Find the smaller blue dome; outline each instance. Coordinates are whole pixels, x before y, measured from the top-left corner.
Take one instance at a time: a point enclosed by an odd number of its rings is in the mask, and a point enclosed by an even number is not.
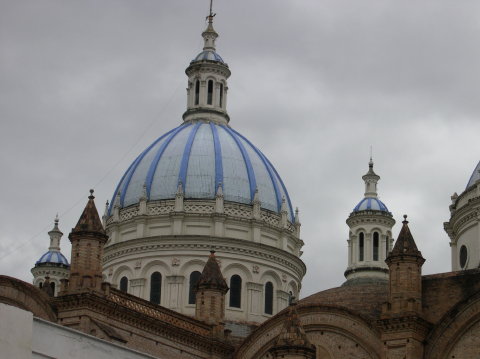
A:
[[[208,60],[206,61],[216,61],[225,64],[225,63],[219,54],[212,50],[204,50],[195,57],[192,61],[192,63],[195,62]]]
[[[362,199],[353,210],[353,212],[365,211],[370,210],[378,211],[389,212],[389,211],[385,204],[377,198],[368,197],[363,199]]]
[[[68,260],[65,257],[61,252],[57,251],[48,251],[40,257],[40,258],[36,263],[36,265],[45,264],[55,264],[60,265],[69,266]]]
[[[480,180],[480,161],[479,161],[472,174],[467,184],[466,189],[470,188],[472,186],[479,180]]]

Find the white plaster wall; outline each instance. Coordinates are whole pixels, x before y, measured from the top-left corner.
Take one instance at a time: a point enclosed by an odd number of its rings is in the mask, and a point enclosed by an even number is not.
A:
[[[0,303],[0,358],[28,359],[32,358],[32,327],[33,315],[32,313],[6,304]]]
[[[108,342],[75,330],[68,328],[37,318],[33,318],[32,358],[57,358],[80,359],[113,359],[145,359],[154,357],[140,352],[129,349],[119,345]]]
[[[39,358],[80,359],[150,359],[163,357],[155,357],[112,343],[94,337],[75,330],[34,317],[32,313],[0,302],[0,359],[34,359]]]

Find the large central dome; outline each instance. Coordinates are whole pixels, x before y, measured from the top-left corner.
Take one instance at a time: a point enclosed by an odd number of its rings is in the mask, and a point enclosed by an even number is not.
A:
[[[180,183],[186,199],[214,199],[219,186],[221,186],[225,200],[251,205],[257,189],[262,208],[280,213],[283,198],[285,198],[290,221],[293,221],[291,204],[285,187],[277,172],[268,159],[246,138],[228,126],[202,121],[192,123],[185,123],[161,136],[135,159],[123,176],[115,192],[112,205],[117,201],[120,208],[137,204],[145,194],[148,200],[174,199]]]
[[[229,67],[216,51],[215,41],[218,36],[213,27],[214,14],[210,13],[206,30],[202,34],[204,41],[203,51],[191,61],[185,71],[188,78],[186,110],[183,115],[183,123],[161,136],[142,152],[127,169],[117,186],[104,221],[109,239],[105,247],[103,262],[103,273],[109,281],[124,290],[189,315],[195,315],[195,287],[205,265],[205,254],[214,247],[222,264],[222,273],[231,289],[225,308],[225,327],[239,335],[247,334],[250,327],[238,323],[260,323],[286,307],[290,297],[298,295],[306,268],[300,258],[303,242],[300,238],[300,223],[297,210],[293,213],[289,196],[282,180],[266,156],[246,138],[232,128],[227,110]]]

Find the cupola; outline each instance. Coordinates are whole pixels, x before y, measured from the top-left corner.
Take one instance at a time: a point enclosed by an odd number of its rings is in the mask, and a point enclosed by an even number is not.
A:
[[[183,116],[183,120],[187,122],[198,119],[207,120],[219,124],[227,124],[230,120],[226,110],[227,84],[227,80],[231,74],[227,64],[223,60],[221,56],[216,52],[215,42],[219,34],[213,29],[213,21],[215,14],[210,10],[210,15],[207,17],[208,23],[207,27],[202,34],[204,41],[203,51],[195,57],[185,71],[188,77],[187,98],[187,109]]]
[[[358,203],[350,214],[346,222],[349,226],[348,253],[348,267],[344,274],[347,279],[346,285],[351,284],[368,281],[386,281],[388,278],[388,269],[385,262],[392,244],[392,227],[396,223],[385,204],[378,199],[377,186],[380,177],[375,173],[373,160],[370,156],[368,167],[368,171],[362,178],[365,184],[364,198]]]

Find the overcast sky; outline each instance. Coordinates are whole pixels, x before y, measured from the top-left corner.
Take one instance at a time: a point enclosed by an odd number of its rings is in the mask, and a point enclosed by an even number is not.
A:
[[[449,217],[450,194],[462,192],[480,157],[478,139],[480,131],[480,1],[344,1],[214,0],[215,28],[220,35],[216,47],[230,68],[228,108],[231,126],[251,140],[273,163],[286,184],[294,206],[299,206],[307,274],[303,283],[303,296],[343,283],[347,260],[348,228],[345,221],[354,206],[363,198],[364,186],[361,176],[367,172],[370,145],[372,146],[376,172],[380,175],[379,194],[399,224],[407,212],[414,237],[426,260],[423,270],[425,274],[450,271],[450,242],[442,227]],[[64,0],[0,0],[0,273],[31,281],[30,269],[49,246],[48,232],[58,211],[63,233],[62,252],[70,259],[70,247],[67,236],[82,212],[90,188],[94,188],[100,213],[126,168],[143,149],[165,132],[180,124],[186,104],[186,67],[201,48],[209,0],[101,0],[84,1]],[[394,226],[395,238],[401,226]]]

